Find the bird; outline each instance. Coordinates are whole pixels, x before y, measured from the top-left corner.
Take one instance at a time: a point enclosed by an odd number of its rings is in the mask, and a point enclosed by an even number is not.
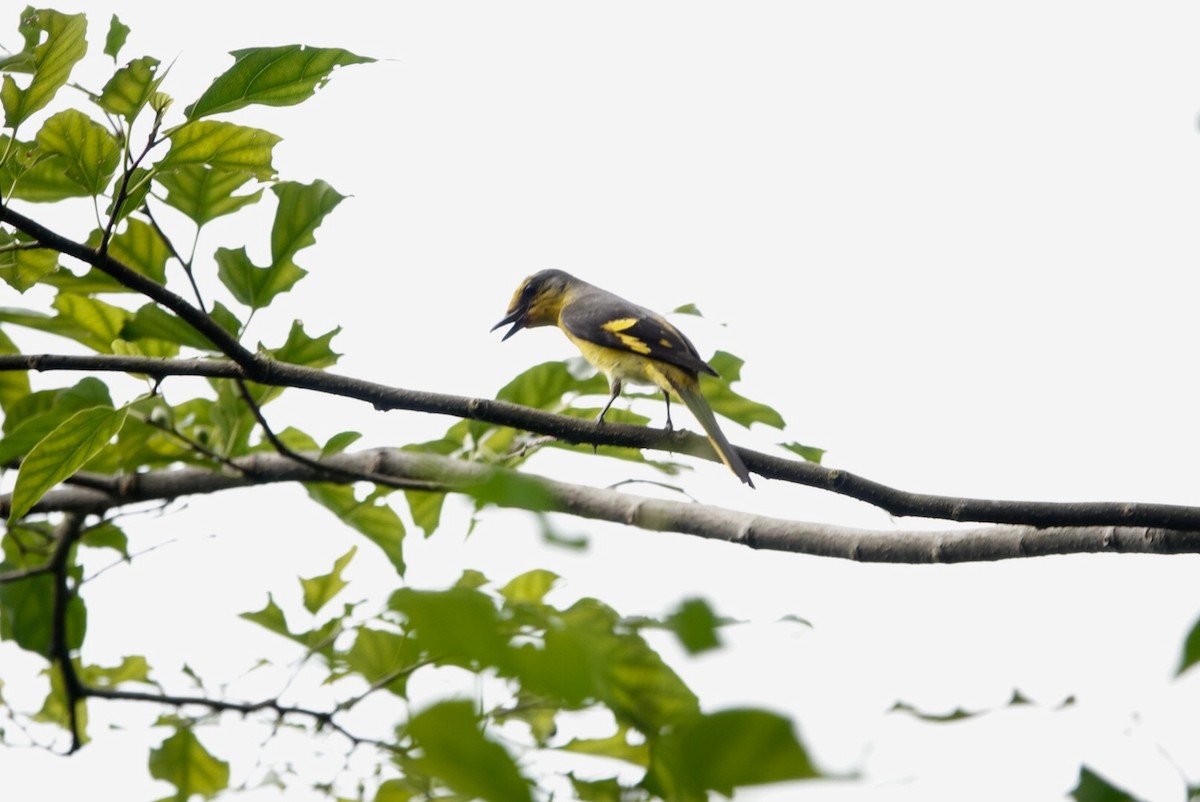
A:
[[[511,324],[512,328],[501,338],[503,342],[522,329],[553,325],[559,327],[589,363],[608,377],[611,395],[596,420],[600,423],[626,383],[652,385],[663,391],[667,409],[667,430],[671,431],[670,404],[672,395],[678,397],[696,417],[720,460],[745,484],[755,487],[744,462],[719,427],[712,409],[700,391],[699,374],[719,375],[702,357],[688,338],[662,316],[558,269],[545,269],[526,278],[514,293],[506,314],[490,331]]]

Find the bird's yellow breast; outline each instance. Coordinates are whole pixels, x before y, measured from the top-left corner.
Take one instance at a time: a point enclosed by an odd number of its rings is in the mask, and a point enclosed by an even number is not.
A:
[[[564,330],[566,335],[576,346],[588,362],[611,379],[616,378],[628,383],[652,385],[666,392],[674,392],[673,387],[667,376],[668,371],[682,372],[672,366],[649,358],[639,353],[608,348],[579,338]]]

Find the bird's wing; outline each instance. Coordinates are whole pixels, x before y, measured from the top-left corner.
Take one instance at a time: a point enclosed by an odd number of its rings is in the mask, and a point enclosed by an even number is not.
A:
[[[598,288],[590,288],[564,305],[560,315],[560,323],[566,331],[579,339],[616,350],[639,354],[697,373],[718,374],[700,356],[691,341],[667,321],[651,311]]]

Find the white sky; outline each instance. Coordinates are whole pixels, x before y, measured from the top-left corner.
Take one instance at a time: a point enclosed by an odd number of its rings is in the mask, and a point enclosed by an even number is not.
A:
[[[176,61],[163,88],[185,105],[230,63],[227,50],[291,42],[342,47],[383,61],[341,71],[319,97],[296,109],[250,109],[231,118],[284,135],[275,163],[284,179],[326,179],[348,198],[298,260],[312,275],[255,321],[251,336],[276,344],[296,317],[313,333],[341,324],[339,371],[405,387],[486,397],[527,366],[573,353],[557,332],[529,331],[503,344],[489,332],[523,275],[557,266],[660,311],[695,302],[707,317],[680,323],[703,351],[728,350],[747,360],[741,392],[776,406],[790,424],[786,433],[726,427],[734,442],[764,448],[788,439],[829,449],[827,463],[914,491],[1007,498],[1195,503],[1200,478],[1195,306],[1200,204],[1200,10],[1192,3],[948,2],[734,3],[253,3],[196,3],[57,4],[92,18],[91,68],[103,69],[102,36],[113,9],[134,29],[122,60],[146,54]],[[595,594],[628,613],[662,613],[694,594],[748,623],[726,633],[734,648],[702,660],[673,662],[711,708],[753,702],[789,712],[826,769],[866,775],[861,785],[757,789],[740,800],[1063,799],[1083,760],[1154,802],[1184,800],[1185,779],[1199,780],[1196,677],[1171,682],[1183,635],[1200,612],[1193,557],[1088,556],[948,567],[863,566],[563,520],[562,529],[593,534],[585,555],[543,547],[528,515],[489,512],[468,543],[456,514],[432,544],[412,542],[410,582],[429,586],[475,567],[500,582],[533,566],[563,574],[557,601]],[[165,678],[180,659],[229,681],[279,644],[228,616],[263,606],[266,588],[296,608],[295,576],[321,573],[356,540],[291,491],[234,496],[146,522],[143,546],[174,538],[151,555],[90,585],[89,659],[111,660],[156,642]],[[146,778],[144,725],[154,714],[93,705],[97,742],[68,763],[32,750],[0,752],[0,775],[10,796],[56,799],[106,786],[146,800],[168,792]],[[702,500],[778,516],[887,528],[919,526],[842,499],[764,479],[753,492],[707,462],[683,481]],[[354,428],[381,444],[427,439],[450,422],[297,396],[268,408],[276,427],[294,423],[320,437]],[[885,711],[899,699],[933,713],[1001,706],[1016,688],[1038,704],[955,725],[927,726]],[[616,461],[539,455],[528,470],[601,484],[631,475]],[[374,594],[393,581],[381,557],[363,542],[352,570]],[[265,251],[265,232],[214,226],[202,243]],[[5,698],[18,699],[19,655],[4,646]],[[0,43],[17,46],[15,5],[0,21]],[[242,697],[270,695],[251,675],[233,686]],[[217,616],[205,615],[190,593],[218,595]],[[814,628],[773,623],[784,614],[803,616]],[[222,563],[245,548],[257,557],[232,567]],[[61,220],[63,232],[83,236],[87,224]],[[200,643],[177,639],[196,626]],[[278,799],[268,788],[245,799]]]

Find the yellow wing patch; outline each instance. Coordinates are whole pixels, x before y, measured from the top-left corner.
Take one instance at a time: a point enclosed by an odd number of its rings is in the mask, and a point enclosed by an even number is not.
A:
[[[608,321],[602,324],[601,328],[615,335],[627,349],[636,353],[643,354],[651,353],[651,347],[636,336],[624,333],[628,329],[638,324],[639,320],[635,318],[621,318]]]

